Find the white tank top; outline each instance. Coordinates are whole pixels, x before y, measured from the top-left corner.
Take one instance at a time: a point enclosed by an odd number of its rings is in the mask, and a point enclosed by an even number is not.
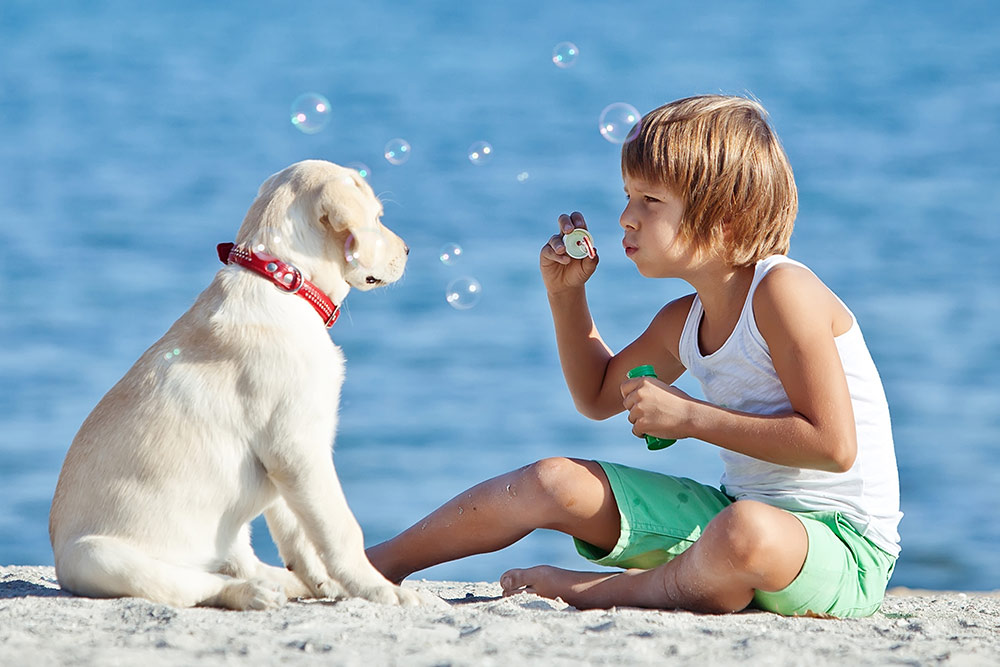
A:
[[[885,551],[895,556],[899,554],[899,485],[888,407],[881,380],[853,314],[850,330],[834,338],[846,376],[855,418],[858,450],[855,462],[848,472],[837,473],[778,465],[723,449],[721,455],[725,465],[722,483],[725,494],[738,499],[753,499],[791,511],[839,511],[859,532]],[[698,332],[703,313],[702,304],[696,294],[679,341],[680,360],[691,374],[698,379],[708,402],[734,410],[758,414],[772,414],[790,411],[791,405],[774,368],[767,344],[756,325],[752,304],[755,290],[768,271],[781,264],[803,265],[782,255],[774,255],[757,263],[753,280],[738,322],[727,341],[714,353],[702,356],[698,342]]]

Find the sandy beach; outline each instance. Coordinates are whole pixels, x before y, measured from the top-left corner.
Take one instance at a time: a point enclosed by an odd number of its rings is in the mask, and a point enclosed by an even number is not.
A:
[[[428,603],[418,608],[385,607],[360,600],[293,602],[271,612],[236,612],[202,608],[178,609],[138,599],[94,600],[70,596],[59,590],[53,567],[0,566],[0,665],[193,665],[335,664],[340,665],[480,665],[680,664],[857,665],[911,664],[1000,665],[1000,593],[968,593],[893,589],[878,614],[866,619],[785,618],[760,611],[721,616],[625,608],[581,612],[563,603],[529,595],[501,598],[499,584],[416,580],[404,585],[427,592]]]

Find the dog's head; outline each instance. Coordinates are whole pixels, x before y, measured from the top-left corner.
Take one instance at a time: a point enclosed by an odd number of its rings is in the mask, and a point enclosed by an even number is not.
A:
[[[262,250],[298,267],[304,275],[337,302],[342,301],[351,287],[367,290],[394,282],[403,275],[408,249],[402,239],[381,223],[382,205],[366,181],[354,170],[321,160],[307,160],[292,165],[268,178],[262,185],[237,235],[236,244]]]

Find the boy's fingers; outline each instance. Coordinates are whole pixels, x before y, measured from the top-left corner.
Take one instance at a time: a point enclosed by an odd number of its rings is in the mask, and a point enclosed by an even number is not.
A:
[[[564,245],[561,245],[555,246],[553,240],[550,240],[542,249],[542,258],[561,264],[568,264],[572,259],[566,254]],[[554,239],[560,237],[553,237]]]
[[[623,399],[627,400],[630,394],[635,391],[642,382],[643,378],[640,377],[636,378],[629,378],[622,382],[620,389]]]
[[[561,214],[558,219],[558,224],[562,234],[568,233],[573,230],[574,226],[570,215],[565,214]]]
[[[586,229],[587,227],[585,219],[582,213],[578,211],[575,211],[570,214],[561,214],[558,219],[559,227],[563,235],[570,232],[577,228],[581,228]]]
[[[546,246],[558,254],[565,254],[566,250],[562,235],[558,234],[551,236]]]

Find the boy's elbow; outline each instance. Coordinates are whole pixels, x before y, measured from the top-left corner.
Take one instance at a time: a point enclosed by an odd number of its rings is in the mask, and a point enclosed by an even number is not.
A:
[[[849,471],[853,466],[857,457],[857,444],[855,439],[851,438],[846,438],[840,442],[840,444],[832,454],[829,463],[831,472],[842,473]]]
[[[592,420],[598,421],[602,421],[614,416],[617,412],[607,410],[596,401],[592,401],[574,400],[575,406],[580,414]]]

